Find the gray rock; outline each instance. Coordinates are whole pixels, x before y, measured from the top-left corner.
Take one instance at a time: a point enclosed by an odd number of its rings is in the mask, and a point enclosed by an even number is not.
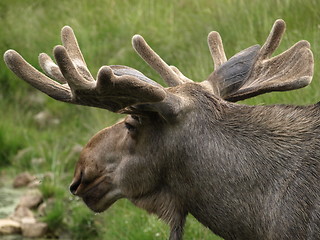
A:
[[[46,99],[43,94],[37,93],[39,92],[34,92],[31,94],[27,95],[25,101],[26,99],[26,102],[32,106],[37,105],[43,105],[45,103]]]
[[[20,222],[23,220],[21,219],[28,218],[34,218],[34,215],[32,211],[28,208],[24,206],[17,206],[14,212],[9,218],[15,221]]]
[[[24,237],[33,238],[37,238],[42,237],[46,234],[48,230],[48,226],[46,223],[40,222],[36,222],[36,220],[31,218],[24,218],[21,224],[22,234]]]
[[[37,222],[35,218],[33,217],[25,217],[21,219],[21,227],[23,227],[23,225],[29,224],[33,224]]]
[[[46,202],[42,202],[44,203],[41,203],[37,209],[37,216],[41,217],[44,216],[45,216],[47,207],[47,203]]]
[[[71,151],[72,153],[77,155],[80,154],[83,149],[83,146],[79,144],[75,144],[72,149]]]
[[[37,188],[41,185],[41,181],[37,179],[29,183],[27,187],[30,188]]]
[[[19,206],[23,206],[32,209],[38,207],[43,200],[43,197],[41,192],[37,189],[34,189],[27,191],[25,195],[20,198]]]
[[[34,116],[34,120],[38,126],[40,128],[44,128],[49,126],[50,125],[56,125],[60,124],[60,120],[58,118],[54,118],[50,112],[46,111],[42,111],[40,112]]]
[[[21,231],[21,224],[18,222],[11,219],[0,219],[0,235],[14,234],[22,232]]]
[[[13,187],[16,188],[24,187],[26,186],[31,182],[35,180],[35,177],[33,176],[28,172],[24,172],[22,173],[17,176],[16,177],[13,182]]]

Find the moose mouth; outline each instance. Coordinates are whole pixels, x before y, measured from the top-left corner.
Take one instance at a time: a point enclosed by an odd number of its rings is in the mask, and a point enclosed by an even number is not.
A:
[[[105,211],[107,209],[115,202],[119,199],[123,197],[120,190],[117,188],[112,184],[108,182],[103,181],[99,181],[98,183],[92,186],[83,193],[80,196],[86,205],[93,211],[98,213],[101,212]]]
[[[91,194],[87,194],[82,197],[82,199],[87,206],[93,211],[99,213],[104,211],[109,208],[112,204],[122,197],[120,190],[116,189],[113,189],[106,192],[102,194],[98,192],[94,191],[94,189],[93,189],[89,191],[93,193]]]

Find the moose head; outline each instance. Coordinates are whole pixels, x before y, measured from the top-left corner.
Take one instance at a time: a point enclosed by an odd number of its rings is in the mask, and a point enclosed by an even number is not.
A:
[[[126,66],[116,65],[101,67],[95,81],[88,69],[71,27],[64,27],[61,32],[63,45],[54,47],[54,56],[56,63],[45,53],[39,55],[40,66],[47,75],[42,74],[30,65],[15,50],[8,50],[4,56],[7,66],[19,77],[56,100],[76,104],[101,108],[127,115],[124,120],[97,133],[85,146],[80,156],[70,188],[71,193],[82,198],[89,208],[96,212],[104,211],[120,198],[127,198],[139,207],[157,215],[171,226],[170,240],[182,239],[184,223],[188,212],[215,233],[227,239],[314,239],[319,239],[320,217],[319,157],[320,133],[319,107],[315,105],[304,107],[282,105],[264,106],[250,106],[233,103],[271,91],[287,91],[307,86],[311,81],[313,73],[313,58],[308,41],[301,41],[276,57],[270,57],[278,46],[285,29],[284,20],[277,20],[263,46],[255,45],[244,50],[227,60],[220,36],[216,31],[208,34],[208,43],[214,64],[214,71],[203,82],[194,82],[185,76],[175,66],[169,66],[152,50],[141,36],[135,35],[132,40],[133,48],[162,77],[169,87],[163,87],[137,70]]]

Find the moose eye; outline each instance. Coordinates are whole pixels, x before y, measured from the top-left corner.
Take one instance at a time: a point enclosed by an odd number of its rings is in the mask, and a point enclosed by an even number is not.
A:
[[[136,132],[137,129],[140,124],[140,120],[139,117],[130,115],[125,119],[125,126],[129,132]]]
[[[128,130],[129,131],[134,131],[136,128],[132,125],[126,122],[125,121],[125,126]]]

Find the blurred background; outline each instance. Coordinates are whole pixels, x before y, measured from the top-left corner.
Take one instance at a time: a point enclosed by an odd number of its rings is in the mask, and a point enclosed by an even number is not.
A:
[[[52,56],[52,48],[60,43],[60,29],[66,25],[71,26],[74,30],[91,73],[95,75],[100,66],[116,64],[129,66],[137,69],[164,86],[160,77],[140,59],[131,47],[131,39],[134,34],[141,34],[152,47],[168,64],[176,66],[188,77],[196,81],[203,81],[214,69],[206,41],[208,33],[214,30],[220,32],[228,58],[243,49],[255,44],[263,44],[275,20],[281,18],[286,21],[287,30],[276,54],[284,51],[301,39],[308,40],[311,44],[315,60],[315,72],[312,84],[304,89],[282,93],[271,93],[245,101],[246,104],[313,104],[320,100],[319,64],[320,48],[320,0],[271,0],[267,1],[221,0],[166,0],[162,1],[152,0],[71,0],[67,1],[47,0],[0,0],[0,54],[9,49],[15,49],[32,65],[39,69],[38,60],[39,53],[44,52]],[[16,175],[27,171],[41,180],[39,188],[45,201],[51,204],[40,219],[48,224],[50,236],[66,239],[164,239],[168,237],[168,227],[156,218],[135,207],[129,201],[121,200],[104,213],[98,215],[91,213],[80,200],[71,196],[68,190],[68,186],[72,179],[74,167],[82,147],[97,131],[114,123],[123,116],[93,108],[71,105],[55,101],[34,89],[10,72],[1,59],[0,61],[0,187],[5,188],[9,186]],[[187,222],[184,239],[217,239],[210,232],[189,215]]]

